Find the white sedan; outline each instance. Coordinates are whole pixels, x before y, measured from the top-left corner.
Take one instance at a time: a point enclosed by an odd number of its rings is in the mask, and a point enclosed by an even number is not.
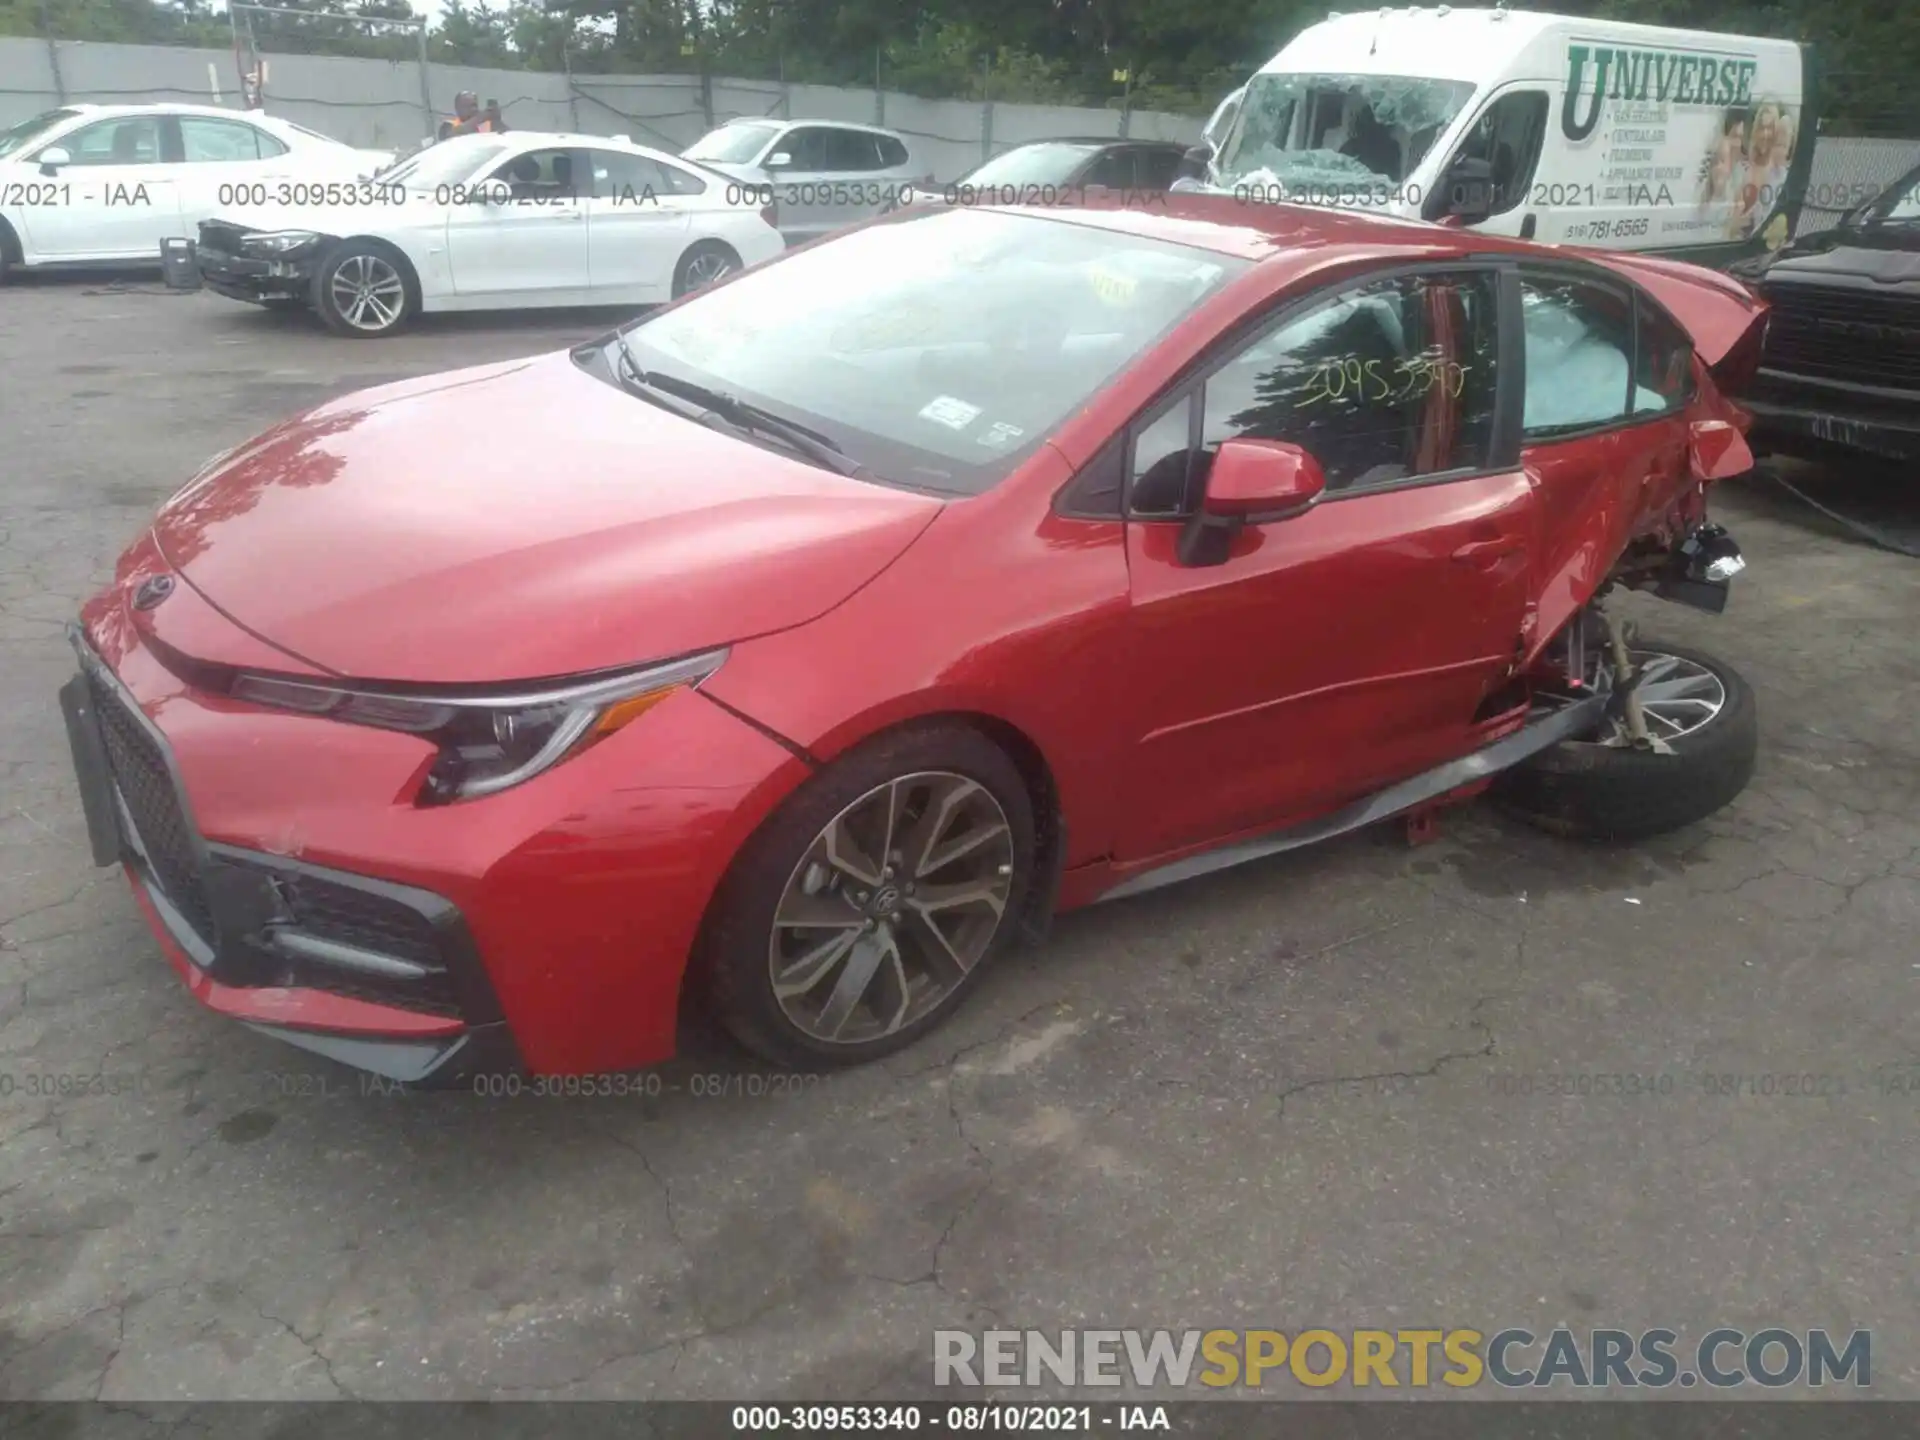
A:
[[[15,267],[159,264],[162,240],[192,236],[198,223],[220,209],[234,189],[296,181],[351,181],[376,169],[386,157],[351,147],[265,113],[180,104],[122,105],[71,104],[0,131],[0,278]]]
[[[601,136],[513,132],[450,138],[368,181],[223,214],[201,225],[196,258],[204,285],[221,294],[277,308],[313,307],[336,333],[364,339],[391,334],[420,312],[656,303],[669,300],[778,255],[786,247],[767,207],[747,188],[652,148]]]

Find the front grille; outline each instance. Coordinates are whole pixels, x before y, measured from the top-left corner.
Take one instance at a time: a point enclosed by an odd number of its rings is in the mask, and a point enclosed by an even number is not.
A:
[[[1762,365],[1769,370],[1865,385],[1920,391],[1920,294],[1890,294],[1782,283],[1762,288],[1772,307]]]
[[[156,740],[110,686],[89,671],[89,683],[112,776],[145,851],[155,885],[206,944],[214,944],[216,926],[196,859],[196,847],[164,756]]]

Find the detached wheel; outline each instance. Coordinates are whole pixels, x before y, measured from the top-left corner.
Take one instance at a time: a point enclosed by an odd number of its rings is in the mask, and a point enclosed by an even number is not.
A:
[[[1629,653],[1642,676],[1638,689],[1649,735],[1665,743],[1669,753],[1604,743],[1606,737],[1560,743],[1498,778],[1493,793],[1503,806],[1542,828],[1569,837],[1625,841],[1666,833],[1711,816],[1739,795],[1753,776],[1758,746],[1757,704],[1751,687],[1725,662],[1698,650],[1657,642],[1636,642]]]
[[[673,298],[677,299],[693,291],[705,288],[744,268],[739,255],[723,242],[707,240],[696,243],[681,257],[674,274],[672,289]]]
[[[417,292],[405,262],[391,249],[370,241],[348,241],[327,254],[314,278],[313,305],[330,329],[339,334],[362,339],[380,338],[398,331],[418,307]]]
[[[821,1070],[867,1063],[906,1046],[951,1016],[1010,932],[1028,891],[1035,847],[1031,803],[1021,775],[1003,751],[979,733],[961,726],[937,726],[888,735],[845,756],[808,782],[744,847],[720,892],[697,959],[715,1014],[745,1047],[771,1062],[795,1069]]]

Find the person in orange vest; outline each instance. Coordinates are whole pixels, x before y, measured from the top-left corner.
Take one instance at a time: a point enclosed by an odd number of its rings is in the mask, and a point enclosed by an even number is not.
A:
[[[462,91],[455,97],[454,116],[442,122],[437,139],[444,140],[456,136],[477,133],[496,133],[505,131],[497,101],[491,101],[486,111],[481,110],[477,96],[472,92]]]

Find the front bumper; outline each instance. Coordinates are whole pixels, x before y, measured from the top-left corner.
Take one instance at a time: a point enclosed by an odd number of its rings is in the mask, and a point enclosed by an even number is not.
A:
[[[1764,371],[1752,395],[1742,395],[1738,403],[1754,417],[1748,438],[1758,452],[1818,458],[1848,453],[1861,453],[1896,462],[1920,462],[1920,395],[1905,397],[1856,395],[1843,390],[1795,385],[1792,378]]]
[[[309,297],[318,260],[318,251],[295,257],[269,259],[237,254],[208,246],[204,240],[195,249],[195,261],[204,287],[229,298],[259,303],[275,299],[296,299],[304,301]]]
[[[59,692],[96,865],[121,864],[173,967],[203,1004],[296,1045],[398,1081],[420,1084],[454,1083],[522,1067],[464,917],[450,901],[429,891],[229,845],[207,844],[198,832],[166,739],[75,626],[71,633],[81,670]]]
[[[133,614],[126,597],[151,571],[150,547],[136,546],[113,588],[90,603],[72,634],[81,670],[60,693],[97,864],[121,864],[172,966],[202,1004],[286,1041],[398,1081],[435,1086],[518,1069],[542,1076],[629,1072],[674,1054],[681,982],[709,900],[744,838],[809,769],[775,742],[695,692],[675,697],[601,744],[517,790],[459,805],[421,808],[412,803],[433,748],[414,737],[252,707],[196,690],[169,670],[153,621],[208,642],[206,611],[190,588],[151,616]]]

